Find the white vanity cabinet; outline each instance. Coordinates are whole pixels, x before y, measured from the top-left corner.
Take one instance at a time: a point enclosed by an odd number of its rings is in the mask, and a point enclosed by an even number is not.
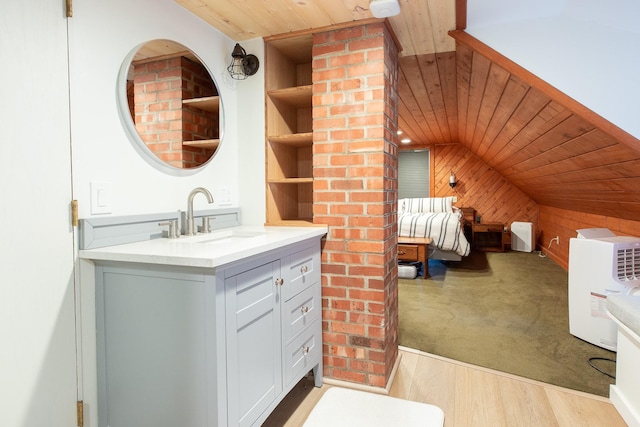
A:
[[[321,311],[322,310],[320,276],[320,252],[309,247],[303,250],[295,252],[288,258],[289,262],[285,267],[285,282],[283,286],[283,335],[285,367],[284,377],[285,381],[285,387],[292,387],[307,372],[314,366],[320,371],[314,371],[316,383],[319,387],[322,376]]]
[[[269,261],[270,258],[258,259],[225,271],[225,282],[227,337],[226,341],[228,394],[229,398],[228,413],[229,425],[248,426],[261,424],[284,395],[308,372],[313,368],[317,386],[321,385],[322,376],[320,256],[319,246],[315,245],[298,245],[286,255],[274,261]]]
[[[133,426],[259,426],[297,382],[312,369],[318,387],[322,382],[320,238],[312,238],[214,268],[106,261],[96,261],[96,293],[99,425],[112,427]]]

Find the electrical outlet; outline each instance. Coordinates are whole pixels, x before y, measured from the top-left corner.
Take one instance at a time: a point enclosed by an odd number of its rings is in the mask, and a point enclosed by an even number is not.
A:
[[[559,245],[559,236],[557,236],[552,240],[555,240],[557,245]]]

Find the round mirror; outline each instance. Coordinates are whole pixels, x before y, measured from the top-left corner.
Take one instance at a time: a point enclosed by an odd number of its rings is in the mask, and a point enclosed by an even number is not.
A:
[[[209,70],[193,52],[181,44],[168,40],[154,40],[137,47],[126,57],[120,72],[118,93],[121,118],[136,150],[153,165],[168,173],[183,175],[196,170],[211,160],[219,146],[223,130],[223,111],[217,86]]]

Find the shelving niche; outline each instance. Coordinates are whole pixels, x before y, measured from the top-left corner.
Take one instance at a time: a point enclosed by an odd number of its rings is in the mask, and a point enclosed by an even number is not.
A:
[[[183,99],[182,101],[183,105],[187,105],[217,115],[219,114],[219,110],[220,100],[219,96],[208,96],[199,98]],[[187,141],[183,141],[183,145],[192,147],[212,149],[216,150],[221,139],[217,138],[215,139],[197,140]]]
[[[266,128],[266,223],[270,225],[309,225],[313,223],[313,176],[312,153],[313,140],[312,125],[312,33],[299,35],[277,36],[265,39]]]

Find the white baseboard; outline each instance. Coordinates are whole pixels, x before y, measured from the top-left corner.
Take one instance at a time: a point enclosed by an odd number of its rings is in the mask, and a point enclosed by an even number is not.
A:
[[[610,385],[610,399],[612,403],[616,409],[620,414],[629,427],[640,427],[640,416],[634,408],[630,404],[627,399],[619,388],[615,385]]]

